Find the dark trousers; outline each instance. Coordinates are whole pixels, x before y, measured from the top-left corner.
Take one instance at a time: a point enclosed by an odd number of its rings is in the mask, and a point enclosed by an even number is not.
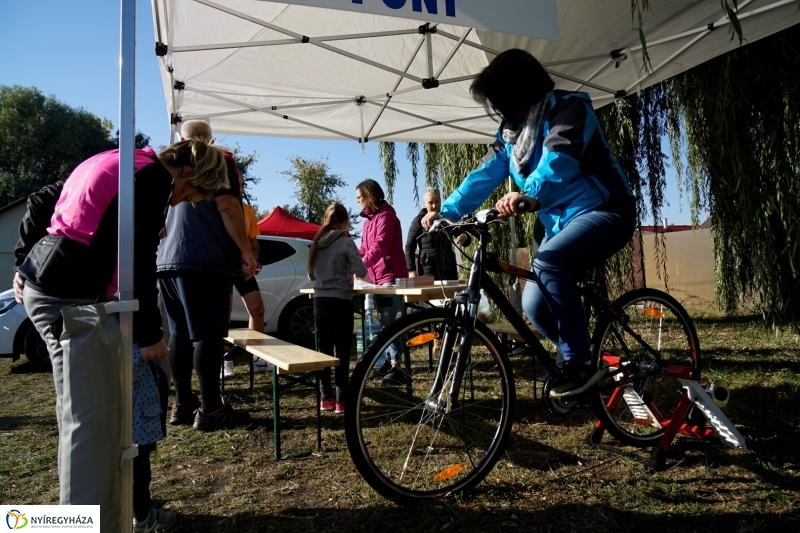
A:
[[[339,359],[339,364],[335,369],[336,402],[343,403],[345,399],[349,375],[349,362],[351,355],[353,331],[354,330],[353,301],[348,299],[325,297],[315,297],[314,302],[314,316],[317,336],[318,350],[327,355],[334,356]],[[326,369],[320,372],[320,390],[322,399],[329,399],[333,397],[331,382],[330,370]]]
[[[201,397],[201,408],[205,414],[213,412],[221,407],[219,372],[223,354],[223,338],[227,336],[231,288],[231,277],[220,274],[199,272],[185,272],[161,273],[159,286],[169,321],[170,334],[168,362],[175,389],[177,405],[190,406],[195,402],[191,387],[192,368],[197,373]]]
[[[150,456],[157,446],[155,442],[138,446],[138,454],[133,460],[133,501],[134,515],[138,521],[146,520],[151,508],[151,495],[150,491],[151,475],[151,467]],[[166,373],[154,362],[150,362],[150,369],[156,374],[162,411],[161,416],[161,423],[163,434],[166,435],[166,416],[168,401],[169,385]]]

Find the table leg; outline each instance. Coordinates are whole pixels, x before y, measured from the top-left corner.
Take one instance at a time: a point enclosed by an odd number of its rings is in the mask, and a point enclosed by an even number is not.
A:
[[[250,391],[250,395],[253,396],[254,394],[254,362],[252,354],[246,353],[249,357],[249,377]]]
[[[316,393],[317,423],[317,437],[318,451],[321,451],[321,403],[320,380],[319,374],[317,371],[316,376]]]
[[[278,377],[277,370],[278,372],[277,366],[273,366],[272,382],[273,386],[273,416],[274,438],[274,455],[276,460],[280,460],[281,456],[280,424],[279,422],[280,414],[280,397]]]

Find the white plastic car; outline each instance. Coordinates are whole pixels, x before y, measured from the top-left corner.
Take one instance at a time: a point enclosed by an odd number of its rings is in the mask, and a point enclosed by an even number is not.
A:
[[[266,236],[259,236],[259,260],[263,267],[261,272],[256,276],[265,306],[265,332],[274,334],[294,344],[310,347],[314,345],[313,304],[308,295],[300,294],[300,289],[313,287],[313,282],[309,281],[306,268],[311,240]],[[46,346],[28,318],[25,307],[14,302],[13,289],[0,293],[0,357],[11,357],[15,361],[24,354],[34,367],[48,372],[51,368]],[[249,317],[238,294],[234,289],[232,321],[247,322]]]
[[[314,347],[313,301],[307,295],[299,293],[300,289],[313,288],[313,282],[307,279],[307,264],[311,241],[303,239],[268,236],[258,236],[259,244],[259,260],[262,265],[262,271],[256,276],[261,292],[265,308],[265,332],[274,334],[289,342],[307,347]],[[232,321],[248,321],[249,317],[238,292],[234,289]]]
[[[29,361],[37,370],[50,371],[51,367],[50,361],[46,346],[28,317],[24,306],[16,303],[14,297],[13,288],[0,294],[0,357],[11,357],[15,361],[19,359],[20,355],[25,355]]]

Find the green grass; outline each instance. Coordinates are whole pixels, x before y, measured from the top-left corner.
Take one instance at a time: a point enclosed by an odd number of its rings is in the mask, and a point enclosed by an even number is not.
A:
[[[800,530],[800,357],[796,336],[763,328],[758,320],[730,320],[705,317],[695,319],[704,356],[703,373],[707,378],[726,379],[731,385],[731,402],[725,411],[748,441],[749,450],[723,448],[715,443],[680,437],[671,449],[666,472],[650,473],[646,468],[649,451],[617,447],[616,455],[586,445],[584,440],[592,425],[592,414],[585,410],[562,419],[551,419],[532,395],[534,375],[529,358],[514,358],[518,403],[516,420],[506,452],[488,478],[472,493],[453,496],[412,509],[400,508],[378,496],[357,474],[346,450],[341,416],[323,413],[323,451],[301,458],[277,462],[273,459],[269,376],[257,374],[256,395],[248,396],[245,360],[237,360],[238,376],[226,384],[233,405],[252,414],[256,428],[203,434],[187,428],[172,428],[160,447],[161,462],[153,467],[153,496],[157,504],[180,513],[175,532],[388,531],[544,531],[675,531],[776,532]],[[31,372],[25,361],[0,361],[3,392],[0,396],[0,503],[49,504],[58,501],[53,385],[51,375]],[[288,454],[315,447],[314,394],[304,393],[283,396],[283,451]]]

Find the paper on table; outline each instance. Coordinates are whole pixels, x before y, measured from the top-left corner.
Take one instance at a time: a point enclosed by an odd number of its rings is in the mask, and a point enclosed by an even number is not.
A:
[[[355,279],[357,280],[354,280],[354,289],[361,289],[380,288],[384,286],[372,284],[368,282],[359,279]]]

